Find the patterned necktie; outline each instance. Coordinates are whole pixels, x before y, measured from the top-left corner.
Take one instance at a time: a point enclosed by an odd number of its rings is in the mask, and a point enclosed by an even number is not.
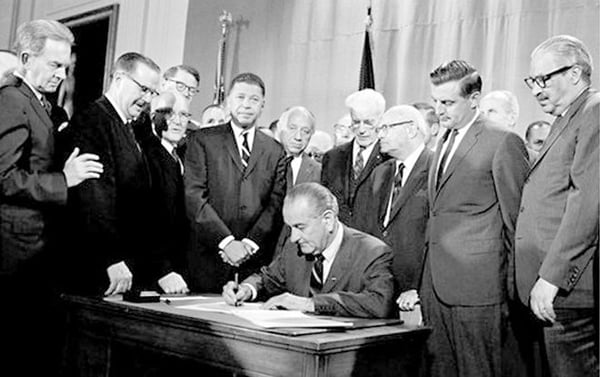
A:
[[[141,148],[137,140],[133,127],[133,122],[131,119],[126,121],[125,126],[131,137],[133,141],[136,146],[138,151],[141,152]]]
[[[242,145],[242,156],[241,154],[242,161],[242,165],[243,165],[245,169],[248,165],[248,164],[250,157],[250,150],[248,140],[248,133],[247,131],[242,133],[243,140]]]
[[[394,184],[392,194],[392,211],[393,211],[397,204],[397,203],[402,186],[403,171],[405,167],[404,163],[400,163],[397,167],[397,170],[394,179]]]
[[[445,164],[452,149],[456,136],[458,133],[458,129],[448,129],[443,137],[443,142],[444,144],[450,135],[450,139],[442,157],[438,168],[436,184],[436,190],[439,190],[440,184],[443,176]]]
[[[48,101],[46,97],[42,95],[41,99],[42,105],[42,106],[46,111],[49,116],[51,115],[52,107],[51,103]]]
[[[363,151],[365,150],[365,146],[359,146],[359,150],[356,156],[355,162],[353,166],[353,175],[355,181],[359,178],[361,172],[364,167]]]
[[[312,296],[321,292],[324,283],[323,278],[323,264],[324,256],[321,254],[315,256],[311,273],[310,286],[310,291]]]

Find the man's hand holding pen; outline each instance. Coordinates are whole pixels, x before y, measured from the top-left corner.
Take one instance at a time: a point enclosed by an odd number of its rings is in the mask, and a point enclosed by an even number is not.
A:
[[[252,298],[252,291],[247,285],[243,284],[239,285],[234,281],[230,281],[223,287],[223,291],[222,295],[225,302],[230,305],[235,306],[239,306],[242,302],[247,301]]]

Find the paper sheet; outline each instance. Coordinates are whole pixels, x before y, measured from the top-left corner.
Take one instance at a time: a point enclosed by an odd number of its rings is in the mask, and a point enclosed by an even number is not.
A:
[[[261,309],[262,303],[244,303],[243,305],[236,307],[229,305],[221,301],[222,302],[204,303],[197,303],[190,305],[177,306],[178,309],[218,312],[232,314],[244,319],[258,326],[266,328],[288,327],[299,328],[322,328],[345,327],[352,327],[352,323],[319,318],[314,317],[295,310],[271,310]]]

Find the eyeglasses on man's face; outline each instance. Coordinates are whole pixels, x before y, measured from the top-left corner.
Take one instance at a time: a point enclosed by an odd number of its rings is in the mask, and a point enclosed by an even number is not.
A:
[[[137,85],[143,94],[144,96],[149,94],[152,97],[157,97],[159,93],[155,90],[142,84],[135,79],[129,74],[125,72],[122,72],[124,76],[128,78]]]
[[[169,119],[174,121],[177,117],[181,123],[184,124],[190,121],[192,117],[192,114],[188,112],[176,112],[174,111],[170,114]]]
[[[554,76],[565,72],[575,66],[575,64],[571,65],[562,67],[544,75],[540,75],[533,77],[528,77],[524,79],[525,84],[532,90],[534,86],[534,82],[539,88],[546,88],[547,81],[551,79]]]
[[[182,93],[188,92],[190,96],[193,96],[199,93],[199,89],[196,88],[188,85],[180,81],[170,78],[165,79],[174,83],[175,83],[175,86],[176,90]]]
[[[394,123],[386,124],[382,124],[378,127],[377,128],[377,132],[386,132],[395,127],[408,124],[414,123],[414,121],[410,120],[406,120],[408,121],[402,121]]]

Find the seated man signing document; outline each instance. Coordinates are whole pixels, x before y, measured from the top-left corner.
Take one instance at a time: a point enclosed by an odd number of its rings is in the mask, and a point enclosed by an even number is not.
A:
[[[286,196],[283,207],[284,221],[291,227],[290,240],[298,247],[282,250],[269,266],[262,267],[259,273],[252,274],[239,285],[231,281],[223,287],[223,297],[228,304],[235,305],[251,299],[268,299],[263,307],[267,309],[279,309],[300,310],[317,314],[372,318],[384,318],[394,315],[394,288],[391,267],[392,254],[388,246],[376,238],[343,225],[338,219],[338,205],[336,199],[328,189],[316,183],[303,183],[293,187]]]

